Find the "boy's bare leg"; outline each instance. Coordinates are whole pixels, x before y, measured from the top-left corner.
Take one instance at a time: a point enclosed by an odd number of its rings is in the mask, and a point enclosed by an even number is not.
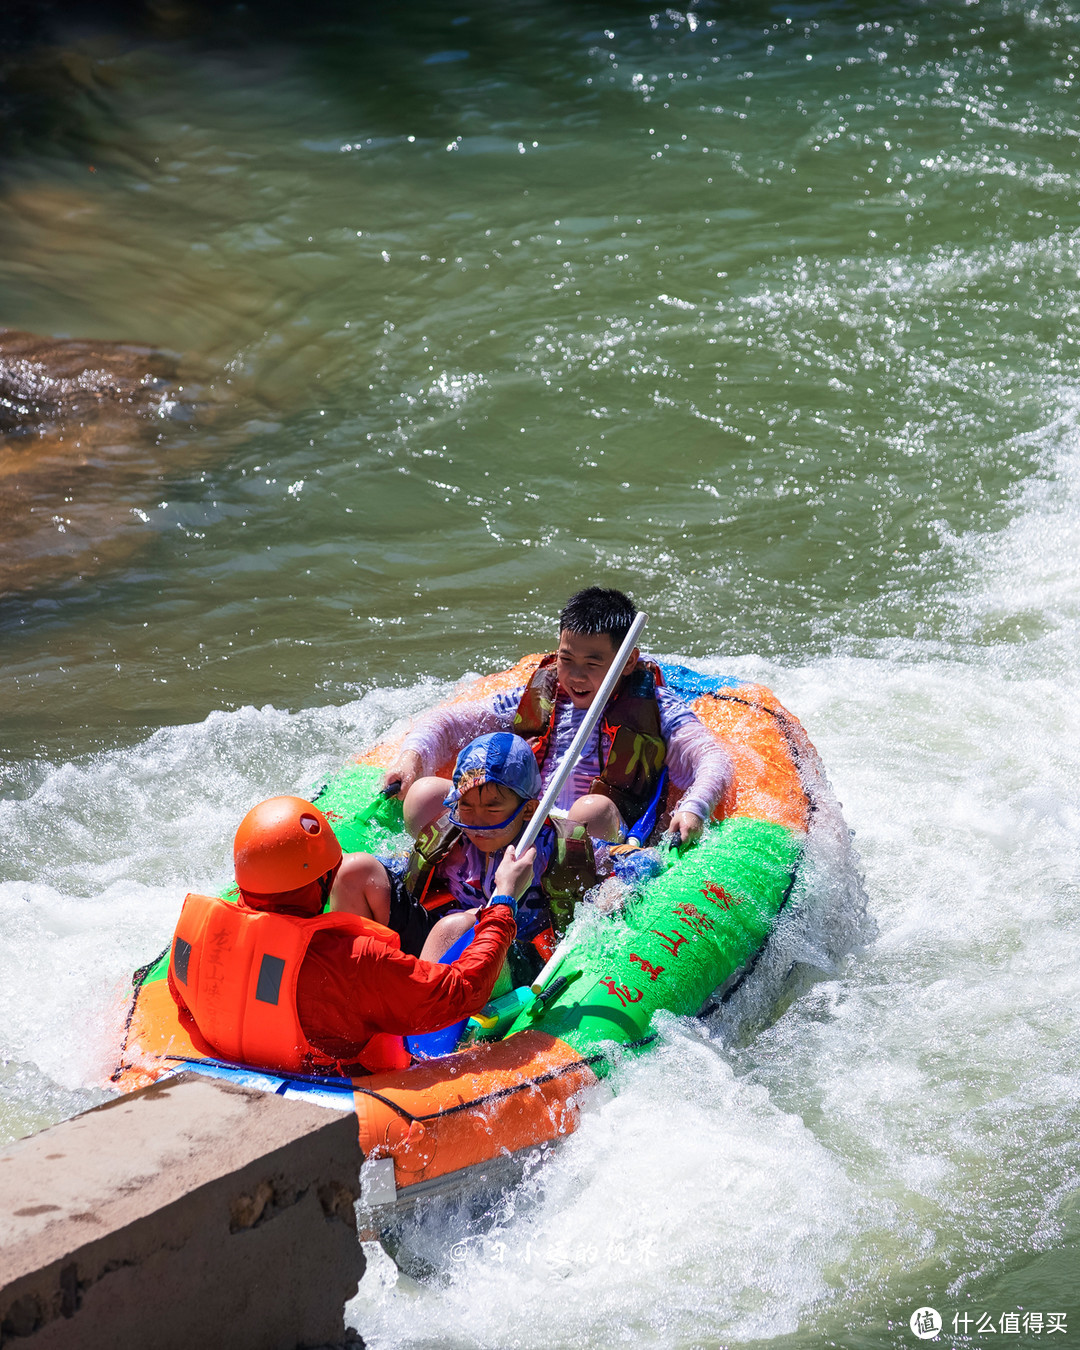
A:
[[[448,779],[433,776],[418,779],[409,789],[404,799],[403,810],[406,829],[415,838],[445,813],[447,809],[442,803],[452,789],[452,782]]]
[[[622,842],[625,837],[625,824],[616,806],[610,798],[600,794],[588,794],[574,802],[567,814],[568,818],[576,823],[584,824],[593,838],[609,842]]]
[[[428,935],[421,953],[421,959],[431,961],[439,961],[460,937],[475,925],[476,911],[466,911],[445,916],[436,923]],[[509,991],[513,984],[508,963],[504,961],[492,992],[492,999]]]
[[[334,883],[330,898],[329,912],[350,914],[371,919],[388,927],[390,908],[390,882],[385,867],[370,853],[355,853],[345,855]]]
[[[476,911],[464,911],[444,916],[436,922],[428,934],[420,954],[421,959],[429,961],[439,961],[460,937],[475,925]]]

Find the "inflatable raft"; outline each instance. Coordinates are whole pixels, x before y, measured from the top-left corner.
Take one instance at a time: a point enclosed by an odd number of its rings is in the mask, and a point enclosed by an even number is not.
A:
[[[132,1090],[181,1069],[200,1072],[355,1113],[365,1160],[365,1196],[369,1204],[403,1204],[571,1133],[620,1053],[642,1051],[654,1040],[653,1017],[660,1010],[695,1016],[729,995],[755,962],[796,880],[814,810],[813,787],[821,778],[816,754],[798,721],[764,687],[661,664],[665,682],[728,747],[735,765],[734,785],[699,844],[664,856],[663,871],[636,884],[618,912],[607,916],[584,904],[537,986],[517,989],[470,1022],[471,1045],[401,1070],[354,1079],[278,1076],[206,1057],[181,1029],[165,978],[168,952],[135,974],[124,1042],[113,1082]],[[378,796],[382,771],[396,759],[398,743],[383,743],[362,754],[313,797],[334,825],[344,849],[385,853],[405,846],[399,802]],[[532,655],[510,669],[470,684],[454,702],[525,684],[540,660]]]

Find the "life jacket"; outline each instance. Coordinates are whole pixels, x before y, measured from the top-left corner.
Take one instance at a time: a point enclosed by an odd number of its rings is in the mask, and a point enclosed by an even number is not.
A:
[[[550,818],[547,826],[554,831],[554,846],[549,864],[541,876],[540,887],[557,931],[562,932],[573,916],[574,907],[584,894],[599,882],[591,841],[584,826],[561,818]],[[431,912],[451,906],[454,897],[432,885],[438,866],[463,836],[461,829],[451,824],[448,815],[444,815],[419,835],[407,860],[404,881],[405,887],[416,900]]]
[[[300,968],[312,938],[319,932],[336,931],[351,937],[369,937],[395,951],[401,946],[398,934],[380,924],[357,916],[329,914],[304,917],[256,909],[217,898],[189,893],[185,900],[169,954],[168,987],[180,1010],[181,1024],[197,1033],[215,1056],[279,1072],[344,1071],[347,1067],[310,1044],[301,1026],[297,1009],[297,985]],[[357,1063],[370,1070],[407,1067],[411,1061],[401,1037],[381,1032],[368,1041]]]
[[[639,661],[632,672],[621,681],[600,718],[598,762],[604,766],[599,777],[593,780],[590,791],[611,798],[627,823],[632,824],[642,815],[656,793],[666,756],[666,746],[661,733],[656,689],[664,685],[661,670],[651,662]],[[511,730],[530,741],[541,769],[549,751],[553,727],[558,685],[555,655],[545,656],[523,692]],[[610,744],[605,758],[604,737]]]

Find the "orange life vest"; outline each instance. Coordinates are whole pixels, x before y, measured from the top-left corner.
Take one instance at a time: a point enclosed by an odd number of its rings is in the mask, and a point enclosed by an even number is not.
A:
[[[168,985],[186,1026],[191,1023],[213,1053],[228,1060],[280,1072],[342,1071],[343,1065],[310,1044],[299,1022],[296,997],[300,967],[314,934],[332,929],[352,937],[368,936],[394,950],[401,948],[398,934],[376,922],[355,916],[330,914],[305,917],[253,909],[242,902],[234,904],[217,897],[189,894],[185,900],[169,954]],[[405,1067],[411,1062],[401,1037],[382,1032],[370,1039],[357,1061],[370,1070]]]

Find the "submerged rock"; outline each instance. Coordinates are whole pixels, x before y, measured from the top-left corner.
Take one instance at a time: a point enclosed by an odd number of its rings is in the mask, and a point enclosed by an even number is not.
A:
[[[163,472],[162,421],[191,420],[193,407],[185,401],[180,359],[150,348],[123,343],[43,338],[24,332],[0,329],[0,597],[55,584],[121,561],[143,544],[148,532],[146,508],[155,502]]]
[[[17,436],[43,439],[53,430],[79,419],[83,427],[90,421],[100,421],[103,412],[161,411],[178,376],[178,359],[146,347],[119,343],[50,339],[23,332],[0,330],[0,434],[7,439]]]

